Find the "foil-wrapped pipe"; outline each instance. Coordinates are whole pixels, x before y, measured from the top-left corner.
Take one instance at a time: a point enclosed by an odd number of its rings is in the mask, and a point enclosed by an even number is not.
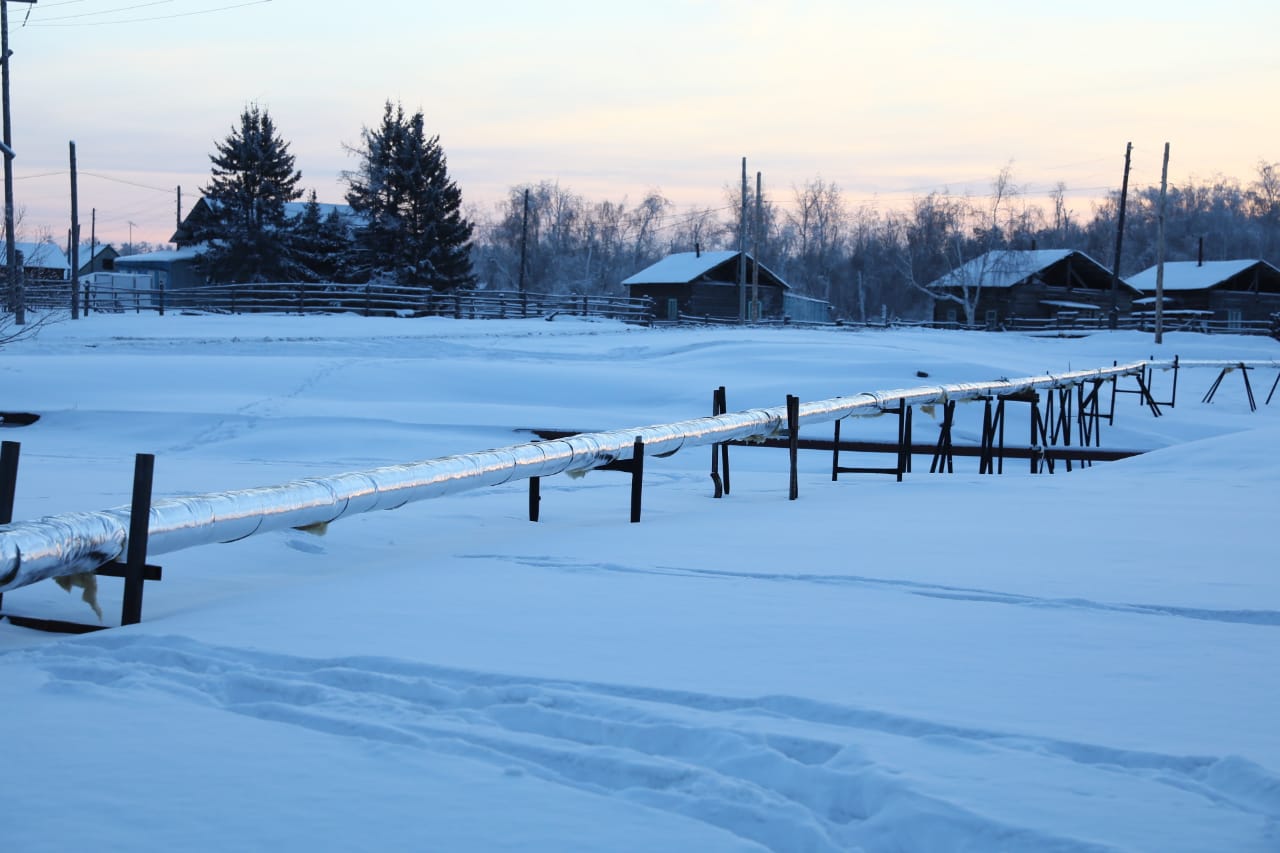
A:
[[[156,555],[204,544],[233,541],[267,531],[327,524],[351,514],[398,508],[404,504],[528,478],[583,472],[632,457],[636,438],[644,442],[646,455],[667,456],[683,448],[776,435],[788,426],[785,405],[698,418],[673,423],[599,432],[330,476],[303,479],[281,485],[165,499],[154,502],[149,516],[148,553]],[[120,507],[96,512],[67,514],[0,526],[0,592],[54,577],[92,570],[127,553],[130,508]],[[827,422],[852,416],[872,416],[897,405],[930,405],[1142,373],[1148,363],[1142,362],[1107,368],[1033,377],[869,392],[800,404],[800,425]]]

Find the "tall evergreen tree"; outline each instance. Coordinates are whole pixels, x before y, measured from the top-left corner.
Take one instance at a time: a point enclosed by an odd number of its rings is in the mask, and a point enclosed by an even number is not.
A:
[[[390,277],[401,283],[447,289],[474,284],[469,250],[473,227],[461,214],[461,192],[450,178],[438,136],[426,137],[422,111],[406,118],[403,107],[387,101],[380,126],[362,131],[362,145],[353,152],[361,159],[357,170],[343,174],[348,183],[347,202],[366,222],[356,235],[360,273],[369,277]]]
[[[212,220],[195,239],[210,242],[210,250],[206,257],[210,278],[221,281],[265,281],[288,276],[291,266],[289,261],[286,204],[300,197],[302,191],[296,187],[301,178],[288,144],[280,137],[267,111],[253,105],[243,111],[239,124],[211,155],[212,179],[203,192],[213,215]]]

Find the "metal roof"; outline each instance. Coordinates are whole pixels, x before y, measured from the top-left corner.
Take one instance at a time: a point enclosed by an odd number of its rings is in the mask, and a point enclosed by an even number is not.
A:
[[[672,254],[622,281],[623,286],[647,284],[686,284],[696,281],[726,263],[737,259],[739,251],[713,251],[709,252],[688,252]],[[759,263],[762,284],[767,275],[785,289],[789,289],[789,285],[764,265]],[[756,262],[749,253],[745,253],[749,265]]]
[[[1193,261],[1168,262],[1164,263],[1163,288],[1167,291],[1189,291],[1207,289],[1220,284],[1256,265],[1264,265],[1279,277],[1280,270],[1263,260],[1245,259],[1241,260],[1209,261],[1201,263]],[[1131,284],[1146,292],[1155,292],[1157,266],[1153,266],[1129,278]]]
[[[999,250],[985,253],[950,272],[929,284],[929,288],[964,287],[1009,288],[1019,284],[1036,274],[1073,255],[1078,256],[1106,273],[1106,268],[1087,254],[1075,250],[1060,249],[1056,250]],[[1122,278],[1121,283],[1128,285]]]

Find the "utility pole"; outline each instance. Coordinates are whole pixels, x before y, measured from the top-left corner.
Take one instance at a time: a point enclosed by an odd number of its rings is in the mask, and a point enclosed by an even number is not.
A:
[[[761,318],[759,298],[759,242],[762,231],[762,174],[758,170],[756,185],[756,200],[755,220],[752,232],[752,253],[753,259],[752,290],[752,319],[758,322]]]
[[[747,159],[742,157],[742,196],[739,241],[739,322],[746,322],[747,317],[746,304],[747,299],[746,286],[746,243],[748,191],[747,186]]]
[[[5,218],[6,260],[9,288],[9,301],[16,325],[25,325],[25,303],[20,273],[17,267],[17,259],[14,212],[12,161],[15,155],[12,148],[9,79],[10,59],[11,53],[8,42],[8,19],[7,0],[0,0],[0,71],[2,95],[4,175],[5,191]],[[37,0],[14,0],[20,2],[33,3]]]
[[[518,288],[521,293],[525,293],[525,280],[526,258],[527,236],[528,212],[529,208],[529,189],[527,186],[524,191],[523,200],[522,232],[521,245],[520,264],[518,282]]]
[[[80,235],[78,215],[78,199],[76,145],[73,139],[69,144],[70,160],[71,208],[71,238],[70,253],[72,282],[71,283],[71,316],[73,320],[79,318],[79,299],[80,287],[79,264],[79,247]],[[92,263],[92,254],[89,259]]]
[[[1111,283],[1111,307],[1109,319],[1110,328],[1115,329],[1118,321],[1118,289],[1127,197],[1127,190],[1131,160],[1132,143],[1128,142],[1126,146],[1125,162],[1121,193],[1119,203],[1117,233],[1115,255]]]
[[[1156,293],[1155,320],[1155,344],[1162,344],[1163,328],[1163,303],[1164,293],[1163,280],[1165,253],[1165,216],[1168,166],[1170,151],[1170,145],[1167,141],[1164,147],[1161,184],[1159,197],[1157,222],[1158,228],[1157,252]]]
[[[182,222],[182,189],[179,184],[176,189],[176,196],[177,200],[176,207],[176,229],[180,229]]]

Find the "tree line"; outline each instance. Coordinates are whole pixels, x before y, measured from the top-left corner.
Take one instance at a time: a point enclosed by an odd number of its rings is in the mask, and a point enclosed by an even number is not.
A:
[[[748,189],[745,221],[742,189],[726,185],[721,205],[679,209],[657,189],[636,200],[591,200],[552,180],[516,186],[487,210],[464,205],[438,137],[427,133],[422,111],[407,115],[401,105],[387,101],[379,125],[363,128],[360,143],[349,148],[358,165],[343,175],[349,212],[318,203],[314,190],[295,214],[302,176],[267,111],[251,105],[212,155],[212,179],[203,194],[214,216],[190,237],[209,246],[204,262],[209,279],[220,281],[385,281],[442,290],[475,286],[546,293],[619,294],[622,279],[673,252],[738,248],[740,242],[799,293],[830,301],[837,316],[853,320],[925,316],[933,298],[926,285],[987,252],[1033,248],[1079,250],[1108,267],[1113,267],[1120,194],[1114,190],[1081,218],[1068,209],[1065,184],[1058,183],[1044,204],[1033,202],[1007,165],[995,175],[985,196],[957,195],[945,189],[917,197],[901,209],[885,210],[869,205],[850,207],[839,185],[817,176],[780,198]],[[1260,162],[1251,181],[1222,177],[1169,186],[1165,210],[1166,260],[1263,259],[1280,266],[1280,163]],[[1120,275],[1131,275],[1155,264],[1159,189],[1145,186],[1129,193]]]
[[[851,207],[838,184],[816,176],[780,199],[764,192],[758,203],[749,188],[746,247],[799,293],[830,301],[838,317],[866,321],[886,316],[908,318],[928,315],[933,297],[926,285],[987,252],[1028,248],[1081,250],[1108,268],[1114,267],[1120,191],[1094,204],[1088,217],[1079,217],[1068,209],[1065,184],[1056,185],[1045,204],[1033,202],[1007,165],[995,175],[985,196],[957,195],[945,189],[922,195],[900,210],[885,210],[869,205]],[[621,280],[671,252],[738,248],[742,223],[742,190],[727,185],[721,206],[679,210],[657,190],[646,194],[639,203],[590,201],[553,181],[515,187],[491,212],[472,212],[478,235],[471,251],[476,274],[496,287],[514,288],[520,280],[536,291],[617,292]],[[1168,187],[1165,217],[1166,260],[1263,259],[1280,266],[1280,164],[1260,162],[1254,179],[1246,183],[1226,176]],[[1134,274],[1156,263],[1159,187],[1144,187],[1128,193],[1120,276]]]

